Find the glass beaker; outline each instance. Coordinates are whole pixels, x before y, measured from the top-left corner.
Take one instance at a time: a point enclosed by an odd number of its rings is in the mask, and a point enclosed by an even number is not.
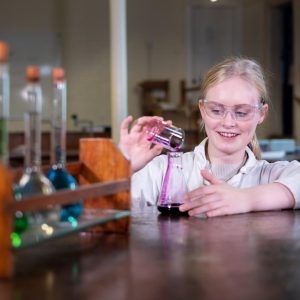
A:
[[[170,125],[166,122],[160,120],[154,119],[153,119],[146,128],[147,138],[148,141],[158,144],[160,144],[165,148],[171,151],[179,151],[183,145],[185,137],[185,133],[184,133],[183,129]]]
[[[187,215],[187,213],[179,211],[179,206],[184,203],[184,196],[187,191],[187,187],[183,172],[182,163],[182,152],[168,152],[168,164],[162,187],[157,206],[159,211],[163,214],[173,214],[180,215],[178,214]]]

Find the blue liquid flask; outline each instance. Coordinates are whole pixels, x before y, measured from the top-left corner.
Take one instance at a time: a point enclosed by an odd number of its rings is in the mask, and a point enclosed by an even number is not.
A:
[[[53,86],[52,116],[51,121],[52,125],[51,136],[51,156],[52,166],[47,175],[48,178],[57,190],[64,189],[69,189],[73,190],[77,187],[77,183],[74,177],[71,176],[65,167],[66,155],[66,108],[67,104],[66,99],[66,84],[64,70],[61,68],[54,68],[52,72]],[[83,205],[81,201],[74,203],[61,206],[60,216],[60,220],[72,222],[78,218],[81,214],[83,209]]]

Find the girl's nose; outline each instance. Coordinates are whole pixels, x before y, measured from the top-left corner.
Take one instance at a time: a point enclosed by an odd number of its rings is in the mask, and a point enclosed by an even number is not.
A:
[[[224,125],[231,126],[235,125],[236,124],[235,115],[234,117],[234,112],[233,112],[229,110],[228,109],[225,113],[225,114],[222,120]]]

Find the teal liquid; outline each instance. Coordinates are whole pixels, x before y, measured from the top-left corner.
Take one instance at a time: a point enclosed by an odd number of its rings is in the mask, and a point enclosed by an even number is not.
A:
[[[47,175],[48,178],[52,183],[56,190],[64,189],[68,189],[72,190],[76,189],[77,185],[75,178],[70,175],[66,169],[62,167],[63,168],[57,167],[55,164],[55,166],[51,168]],[[78,219],[81,214],[83,210],[83,206],[82,202],[77,202],[71,204],[63,205],[60,211],[60,220],[65,222],[66,221],[71,221],[75,219]]]

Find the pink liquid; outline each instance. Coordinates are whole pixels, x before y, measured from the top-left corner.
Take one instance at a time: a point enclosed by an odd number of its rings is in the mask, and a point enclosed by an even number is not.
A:
[[[179,210],[179,206],[183,203],[171,203],[173,204],[158,205],[157,207],[159,212],[160,212],[164,215],[175,215],[188,216],[188,213],[186,212],[182,212]]]
[[[184,134],[182,130],[175,127],[169,126],[165,124],[162,122],[155,122],[150,128],[147,132],[148,134],[147,140],[157,144],[159,144],[163,146],[167,149],[173,151],[177,151],[182,147],[184,140]]]

